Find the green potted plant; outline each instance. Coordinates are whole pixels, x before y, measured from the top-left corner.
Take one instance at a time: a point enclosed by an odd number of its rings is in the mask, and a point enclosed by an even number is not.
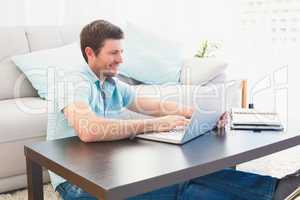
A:
[[[210,42],[207,40],[205,40],[200,43],[200,46],[196,54],[195,53],[195,57],[200,58],[216,57],[215,56],[215,52],[220,48],[220,44],[219,44],[215,42]]]
[[[202,85],[206,83],[211,80],[223,71],[224,71],[228,64],[223,61],[216,59],[217,54],[216,54],[219,49],[221,45],[216,42],[211,42],[207,40],[203,40],[200,44],[199,48],[194,56],[185,60],[181,71],[180,78],[180,83],[187,85],[198,85],[196,84]]]

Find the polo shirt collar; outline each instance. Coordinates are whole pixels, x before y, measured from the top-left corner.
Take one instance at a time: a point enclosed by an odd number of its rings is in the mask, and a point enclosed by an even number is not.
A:
[[[116,83],[115,79],[110,77],[111,78],[106,78],[104,82],[103,81],[104,88],[104,92],[110,96],[111,96],[115,87]],[[103,88],[101,87],[100,86],[100,81],[98,77],[96,75],[91,69],[88,64],[87,66],[87,70],[90,76],[92,82],[97,85],[97,86],[102,92]]]
[[[99,81],[98,77],[96,75],[91,69],[89,65],[86,65],[87,70],[93,83],[96,83],[94,82]]]

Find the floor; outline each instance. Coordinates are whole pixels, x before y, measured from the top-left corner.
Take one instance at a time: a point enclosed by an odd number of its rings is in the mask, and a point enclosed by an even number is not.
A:
[[[246,163],[238,165],[237,169],[256,173],[264,175],[269,175],[274,176],[279,178],[287,174],[295,171],[300,168],[300,145],[289,149],[275,154]],[[4,194],[0,195],[0,200],[27,200],[27,189],[16,191],[12,193]],[[60,200],[59,195],[54,192],[50,184],[44,185],[44,190],[45,200]],[[299,196],[296,200],[300,200]]]
[[[0,200],[28,200],[27,194],[27,190],[25,189],[23,190],[16,191],[12,193],[4,194],[0,195]],[[44,185],[44,199],[47,200],[61,200],[61,199],[58,194],[59,193],[54,192],[53,188],[52,188],[51,184],[48,184]]]

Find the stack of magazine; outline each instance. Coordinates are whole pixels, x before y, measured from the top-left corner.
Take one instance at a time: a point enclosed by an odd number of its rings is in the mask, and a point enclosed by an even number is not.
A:
[[[236,130],[257,130],[261,131],[264,130],[281,131],[283,130],[283,126],[281,122],[277,113],[273,112],[263,112],[253,109],[235,108],[231,108],[231,129]]]

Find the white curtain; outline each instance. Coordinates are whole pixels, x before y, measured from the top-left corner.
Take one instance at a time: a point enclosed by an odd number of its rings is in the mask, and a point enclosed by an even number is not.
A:
[[[232,61],[231,74],[235,74],[239,76],[243,76],[250,79],[250,95],[257,107],[266,110],[273,110],[281,113],[283,120],[291,125],[295,125],[299,118],[300,106],[299,107],[300,97],[298,90],[299,85],[300,63],[299,55],[300,49],[300,1],[294,0],[240,0],[238,4],[238,13],[237,17],[239,20],[235,34],[238,42],[232,39],[233,48],[230,53],[228,60]]]
[[[221,43],[222,47],[218,56],[229,63],[229,77],[236,78],[249,78],[251,93],[255,94],[253,98],[257,106],[286,111],[295,120],[300,112],[299,106],[300,98],[298,92],[300,59],[299,61],[300,43],[300,0],[193,0],[189,1],[179,0],[73,0],[0,0],[0,26],[39,25],[85,24],[95,19],[105,19],[122,26],[127,20],[150,30],[155,33],[172,40],[176,40],[184,44],[186,56],[190,57],[194,55],[201,40],[207,39]]]
[[[85,24],[95,19],[105,19],[122,26],[127,20],[150,30],[157,34],[172,40],[176,40],[184,44],[188,56],[194,55],[200,41],[206,39],[219,41],[223,42],[232,36],[233,26],[234,3],[230,3],[223,0],[212,0],[208,1],[200,0],[195,1],[173,0],[151,0],[147,1],[135,0],[78,0],[74,1],[70,0],[0,0],[0,26],[14,26],[23,25],[27,26],[36,25],[53,25],[76,24]]]

